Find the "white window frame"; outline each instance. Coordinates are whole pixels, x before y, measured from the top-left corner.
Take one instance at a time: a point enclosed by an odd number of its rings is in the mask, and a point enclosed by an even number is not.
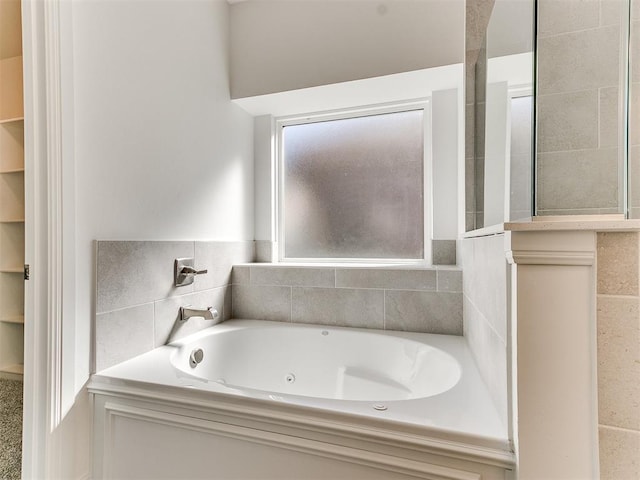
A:
[[[432,250],[431,252],[432,224],[432,175],[431,98],[424,98],[405,102],[398,102],[387,104],[278,117],[274,119],[275,129],[275,153],[276,183],[275,187],[276,203],[275,227],[277,234],[277,260],[281,263],[314,264],[390,264],[425,266],[431,266]],[[333,120],[346,119],[393,113],[405,112],[423,110],[424,145],[423,172],[423,223],[424,227],[423,246],[423,258],[412,259],[382,258],[294,258],[284,256],[285,244],[284,187],[284,163],[283,140],[282,136],[284,127]]]

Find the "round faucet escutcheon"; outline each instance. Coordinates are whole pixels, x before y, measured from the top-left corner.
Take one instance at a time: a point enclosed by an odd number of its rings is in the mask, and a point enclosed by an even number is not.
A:
[[[189,363],[191,367],[191,368],[195,368],[198,364],[202,362],[204,355],[204,353],[202,349],[194,349],[191,353],[189,359]]]

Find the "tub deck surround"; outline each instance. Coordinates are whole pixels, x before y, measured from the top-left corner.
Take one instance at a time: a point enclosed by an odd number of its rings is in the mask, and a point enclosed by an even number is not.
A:
[[[232,317],[237,318],[261,318],[266,320],[429,333],[462,335],[462,269],[453,266],[422,267],[393,265],[387,266],[341,266],[310,264],[254,264],[234,265],[232,279]]]
[[[407,468],[420,478],[480,478],[476,476],[429,476],[420,470],[420,462],[436,462],[434,455],[460,462],[472,462],[492,468],[513,469],[513,457],[506,430],[499,418],[462,337],[401,332],[378,332],[383,336],[416,341],[432,345],[455,358],[461,368],[462,374],[459,381],[449,390],[425,398],[385,401],[386,411],[374,410],[375,398],[366,401],[326,399],[260,390],[236,388],[217,382],[205,381],[185,373],[171,364],[171,358],[184,344],[188,348],[207,334],[202,331],[105,370],[93,376],[89,385],[90,392],[112,404],[120,399],[138,402],[145,409],[178,409],[190,417],[252,428],[245,435],[262,435],[266,432],[295,438],[296,442],[313,441],[318,448],[355,448],[361,452],[382,454],[380,462],[386,462],[386,457],[407,460]],[[245,329],[279,329],[284,332],[282,346],[286,349],[286,326],[279,322],[248,320],[231,320],[208,329],[222,334]],[[238,353],[243,357],[230,362],[240,362],[262,368],[261,352],[253,350]],[[301,325],[297,328],[338,334],[342,331],[371,334],[370,330]]]

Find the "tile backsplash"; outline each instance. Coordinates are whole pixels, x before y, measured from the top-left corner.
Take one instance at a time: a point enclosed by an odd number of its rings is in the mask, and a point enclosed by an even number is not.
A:
[[[255,256],[254,242],[147,241],[97,241],[97,280],[94,358],[94,371],[98,371],[144,353],[169,341],[177,339],[231,317],[231,282],[232,264],[252,261]],[[193,256],[196,268],[209,270],[206,275],[197,276],[193,284],[181,287],[173,287],[173,259]],[[176,325],[179,306],[192,305],[196,308],[215,307],[221,316],[215,321],[194,318],[179,326]]]
[[[303,323],[462,335],[462,270],[454,266],[440,266],[428,268],[299,266],[253,263],[257,256],[256,242],[144,241],[97,241],[97,280],[94,355],[94,371],[99,371],[229,318],[244,318]],[[195,268],[208,270],[207,274],[196,277],[193,285],[173,287],[173,259],[193,256]],[[176,324],[179,307],[189,305],[202,309],[213,305],[221,315],[216,321],[193,318],[181,325]]]
[[[389,267],[364,268],[360,267],[336,268],[328,266],[308,267],[277,265],[252,264],[234,266],[232,293],[232,318],[260,318],[277,321],[397,330],[462,335],[462,270],[456,267],[436,267],[424,269]]]

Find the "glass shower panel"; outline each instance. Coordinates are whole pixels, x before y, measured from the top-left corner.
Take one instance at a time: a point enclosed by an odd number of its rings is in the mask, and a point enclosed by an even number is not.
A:
[[[532,153],[533,143],[531,134],[533,126],[533,95],[511,98],[510,119],[510,188],[510,200],[509,205],[510,209],[509,220],[514,221],[525,219],[531,217],[532,161]]]
[[[287,126],[283,127],[284,189],[282,210],[284,225],[284,257],[290,259],[320,258],[331,259],[422,259],[424,255],[424,141],[423,110],[410,111]]]

